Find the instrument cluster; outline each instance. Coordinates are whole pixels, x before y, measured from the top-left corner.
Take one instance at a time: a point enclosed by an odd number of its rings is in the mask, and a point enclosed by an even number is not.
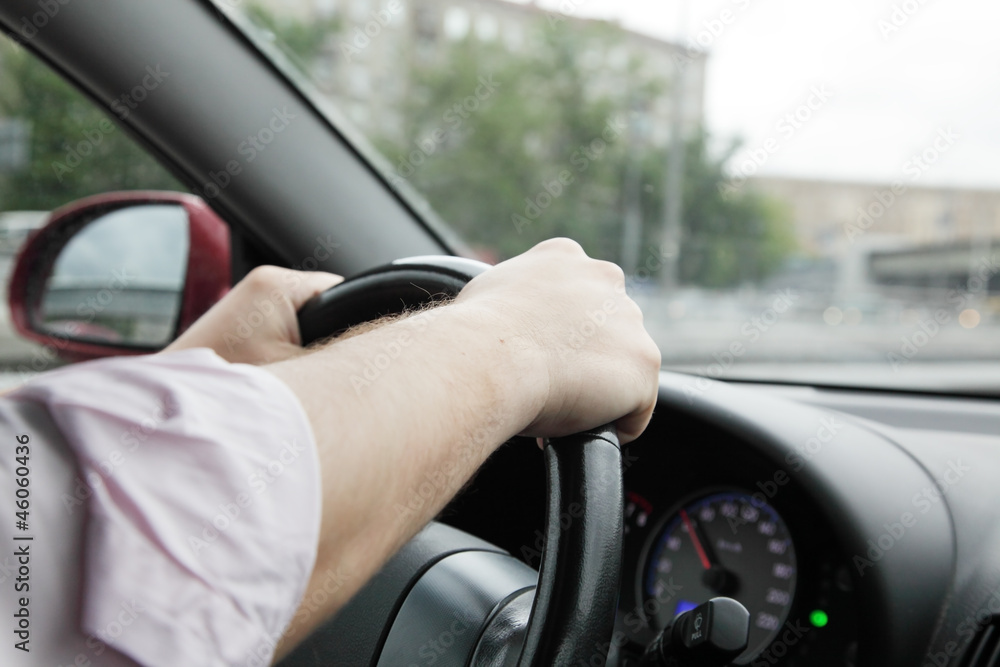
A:
[[[625,571],[617,624],[620,640],[617,657],[611,651],[608,664],[627,666],[673,617],[718,596],[735,598],[751,612],[749,648],[733,663],[740,665],[812,665],[849,666],[855,664],[857,651],[856,603],[851,559],[841,552],[825,515],[787,473],[755,458],[737,443],[717,439],[709,445],[693,443],[683,447],[654,447],[649,440],[629,453],[644,464],[632,466],[626,473],[625,541]]]

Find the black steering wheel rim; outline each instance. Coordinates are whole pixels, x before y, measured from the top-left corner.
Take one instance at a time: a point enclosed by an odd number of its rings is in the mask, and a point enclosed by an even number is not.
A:
[[[589,664],[599,647],[611,638],[620,584],[622,557],[623,490],[620,448],[614,426],[607,425],[586,432],[549,440],[545,455],[548,488],[545,539],[536,590],[516,664],[520,667],[565,667],[578,664]],[[332,337],[358,324],[425,305],[436,300],[454,297],[467,282],[490,267],[480,262],[446,255],[404,259],[354,276],[311,300],[298,313],[303,346]],[[343,616],[368,611],[345,609],[283,662],[283,667],[310,667],[335,663],[322,661],[341,655],[317,644],[338,641],[338,631],[355,633],[358,625]],[[374,642],[374,652],[367,664],[376,665],[389,635],[388,625]],[[390,627],[408,591],[402,591],[400,600],[387,614]],[[360,650],[366,658],[352,657],[350,665],[365,661],[371,645]],[[480,628],[479,646],[487,641],[488,627]],[[474,651],[457,664],[471,664]],[[374,581],[366,589],[378,589],[380,582]],[[400,568],[391,561],[386,569]],[[365,589],[357,597],[365,599]]]

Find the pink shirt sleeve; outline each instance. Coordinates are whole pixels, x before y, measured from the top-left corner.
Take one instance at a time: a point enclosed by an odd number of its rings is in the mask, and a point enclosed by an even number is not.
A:
[[[75,457],[79,476],[67,503],[79,502],[88,511],[84,536],[81,629],[85,635],[107,634],[108,621],[128,612],[129,628],[113,641],[113,648],[146,666],[269,665],[277,639],[288,629],[314,567],[321,511],[321,486],[314,436],[300,403],[288,387],[270,373],[252,366],[227,363],[206,348],[144,357],[106,359],[68,367],[37,378],[9,396],[12,401],[29,401],[45,407]]]

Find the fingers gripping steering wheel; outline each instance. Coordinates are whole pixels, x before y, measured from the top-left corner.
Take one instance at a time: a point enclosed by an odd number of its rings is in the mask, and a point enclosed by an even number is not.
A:
[[[496,546],[434,521],[408,543],[335,617],[320,628],[281,663],[282,667],[322,667],[364,665],[375,667],[407,667],[411,665],[522,667],[565,667],[591,663],[611,637],[621,576],[623,497],[620,450],[615,429],[610,425],[587,432],[551,440],[545,451],[548,492],[545,542],[539,574]],[[461,258],[431,256],[406,259],[357,275],[309,301],[298,313],[303,345],[326,338],[357,324],[457,294],[468,281],[489,267],[485,264]],[[560,516],[576,516],[568,526],[560,524]]]

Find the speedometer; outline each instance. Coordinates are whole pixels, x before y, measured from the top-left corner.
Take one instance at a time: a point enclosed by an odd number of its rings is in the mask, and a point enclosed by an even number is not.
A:
[[[718,596],[731,597],[741,602],[751,614],[749,645],[742,659],[757,655],[774,639],[787,619],[795,593],[797,568],[795,549],[786,524],[776,511],[759,497],[733,490],[712,493],[685,503],[665,518],[649,543],[641,584],[646,609],[654,611],[652,620],[661,628],[676,615]]]

